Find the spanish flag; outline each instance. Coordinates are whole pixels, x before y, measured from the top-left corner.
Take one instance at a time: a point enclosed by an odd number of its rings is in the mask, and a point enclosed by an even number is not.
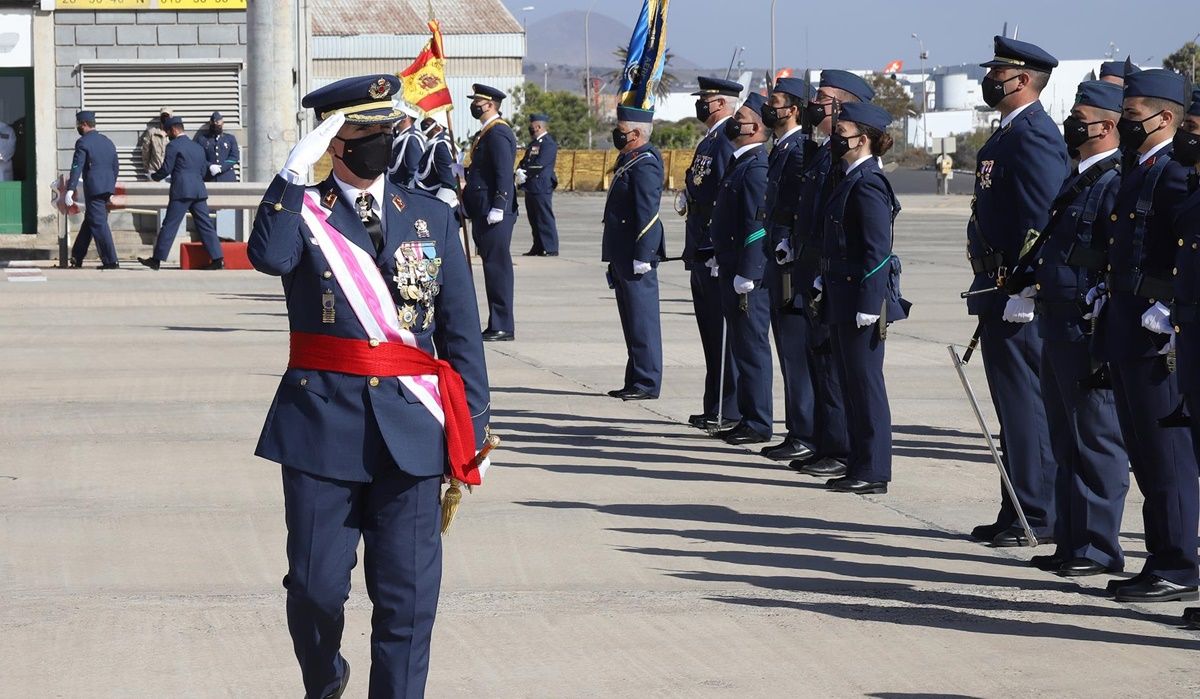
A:
[[[409,67],[397,75],[402,79],[404,100],[420,109],[426,115],[453,109],[452,97],[445,79],[445,64],[442,37],[437,20],[432,19],[427,23],[431,33],[431,38]]]

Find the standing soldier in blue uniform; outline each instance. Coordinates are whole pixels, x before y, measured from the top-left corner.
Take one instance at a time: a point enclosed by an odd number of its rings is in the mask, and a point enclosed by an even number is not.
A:
[[[776,245],[776,259],[792,265],[792,284],[795,295],[794,304],[806,314],[808,335],[805,347],[807,369],[813,392],[814,456],[791,461],[788,466],[810,476],[833,478],[845,477],[850,450],[846,410],[839,372],[833,355],[831,330],[820,318],[818,303],[821,291],[812,287],[817,277],[824,223],[823,205],[840,173],[835,171],[830,144],[827,140],[804,164],[791,238],[786,246]],[[821,71],[816,97],[806,106],[809,122],[822,134],[832,137],[836,116],[844,104],[872,101],[875,90],[861,77],[846,70],[826,69]]]
[[[110,139],[96,130],[96,117],[93,111],[78,111],[76,115],[76,129],[80,136],[76,141],[71,170],[66,189],[65,202],[68,207],[75,205],[74,193],[81,180],[84,186],[85,206],[85,217],[72,248],[69,263],[74,268],[80,268],[94,238],[101,263],[100,269],[118,269],[119,265],[116,251],[108,221],[108,204],[114,191],[119,171],[119,166],[116,148]]]
[[[423,133],[426,139],[426,145],[419,164],[416,185],[421,189],[434,195],[452,209],[457,211],[458,204],[457,189],[457,179],[454,171],[455,159],[454,146],[450,139],[446,130],[433,117],[428,117],[422,121]]]
[[[1072,111],[1064,122],[1065,143],[1079,164],[1063,183],[1052,204],[1036,266],[1036,325],[1043,344],[1040,379],[1050,441],[1058,470],[1055,481],[1056,521],[1054,554],[1033,557],[1030,564],[1071,578],[1123,570],[1124,560],[1119,538],[1123,507],[1129,484],[1129,458],[1125,451],[1111,388],[1093,376],[1099,367],[1091,355],[1092,333],[1090,307],[1085,298],[1088,291],[1102,280],[1106,265],[1110,220],[1120,182],[1118,121],[1121,109],[1122,87],[1098,80],[1080,83]]]
[[[1164,69],[1154,69],[1126,74],[1122,117],[1118,124],[1124,158],[1122,180],[1110,222],[1109,270],[1105,286],[1108,296],[1100,322],[1102,358],[1109,363],[1119,419],[1136,482],[1144,497],[1143,515],[1148,556],[1141,571],[1131,579],[1112,581],[1108,587],[1120,601],[1149,602],[1197,599],[1197,522],[1200,515],[1196,460],[1187,430],[1161,429],[1157,420],[1174,411],[1180,400],[1176,374],[1167,371],[1172,328],[1169,317],[1178,238],[1172,228],[1175,211],[1187,195],[1187,168],[1172,159],[1172,140],[1189,97],[1189,86],[1183,76]]]
[[[516,184],[525,191],[526,212],[532,230],[533,246],[524,256],[557,256],[559,252],[558,232],[552,205],[553,192],[558,185],[555,169],[558,145],[547,129],[549,114],[531,114],[529,129],[530,140],[516,172]]]
[[[158,233],[151,258],[138,258],[140,263],[157,271],[162,261],[166,259],[186,215],[189,211],[211,261],[203,269],[218,270],[224,267],[223,253],[207,204],[207,191],[203,181],[209,168],[204,150],[199,144],[184,135],[185,129],[182,118],[173,115],[164,122],[170,141],[167,146],[162,167],[150,175],[156,182],[170,177],[169,201],[162,227]]]
[[[612,134],[614,146],[620,151],[606,203],[603,219],[602,260],[609,263],[608,274],[615,293],[628,359],[622,388],[609,391],[608,395],[628,401],[656,399],[661,391],[663,362],[657,270],[658,262],[665,257],[664,236],[659,214],[664,177],[661,156],[656,148],[650,144],[653,112],[628,106],[618,106],[618,123]]]
[[[398,107],[402,114],[402,118],[394,127],[395,138],[392,145],[391,163],[387,173],[400,184],[411,187],[417,178],[421,159],[425,148],[424,138],[417,125],[420,114],[416,109],[404,102],[400,102]]]
[[[889,323],[907,318],[908,304],[900,297],[900,260],[893,254],[894,220],[901,208],[878,161],[894,144],[886,130],[892,119],[886,110],[871,103],[853,102],[842,105],[836,129],[829,140],[833,166],[842,171],[822,208],[824,218],[821,256],[822,320],[832,328],[832,345],[844,395],[851,447],[845,476],[829,480],[826,487],[835,492],[866,494],[886,494],[892,474],[891,417],[883,370],[885,341]]]
[[[967,226],[967,251],[974,278],[970,290],[992,289],[1005,283],[1009,270],[1014,270],[1027,236],[1036,236],[1048,221],[1051,204],[1068,172],[1068,157],[1061,132],[1038,101],[1058,61],[1042,49],[1027,42],[995,36],[993,59],[982,64],[988,70],[982,82],[984,102],[1001,113],[1000,126],[979,151],[972,215]],[[1033,532],[1040,543],[1053,543],[1055,466],[1040,389],[1042,342],[1033,323],[1033,286],[1007,297],[1002,294],[982,294],[968,297],[967,312],[977,317],[985,373],[1001,427],[1002,461]],[[1027,543],[1013,506],[1002,491],[1002,504],[994,522],[974,528],[972,537],[999,546],[1019,546]]]
[[[1126,63],[1121,61],[1106,61],[1101,64],[1098,80],[1110,83],[1122,88],[1124,84],[1124,75],[1126,71]]]
[[[685,190],[686,235],[683,256],[685,266],[690,272],[690,283],[694,311],[705,361],[705,380],[701,413],[689,416],[689,424],[700,429],[717,430],[733,427],[739,419],[736,394],[737,376],[727,343],[723,346],[723,317],[720,288],[710,229],[718,186],[730,164],[734,148],[723,127],[737,109],[737,99],[743,89],[741,84],[732,81],[700,77],[695,107],[697,119],[709,129],[696,148],[692,162],[686,173]],[[723,424],[716,424],[719,413]],[[720,382],[724,373],[724,387]]]
[[[224,131],[223,115],[219,112],[212,112],[206,131],[197,136],[196,140],[204,150],[208,167],[204,181],[225,182],[237,182],[237,176],[235,168],[240,158],[237,140],[233,135]]]
[[[463,204],[472,224],[472,236],[483,262],[485,289],[488,306],[488,322],[483,334],[484,341],[511,341],[515,338],[514,303],[514,278],[511,251],[512,234],[517,214],[515,191],[514,166],[517,147],[515,136],[509,124],[500,117],[499,106],[507,94],[490,86],[474,84],[470,111],[481,124],[483,129],[476,135],[468,156]]]
[[[452,212],[434,198],[386,178],[395,112],[389,97],[401,88],[395,75],[375,75],[338,81],[307,95],[302,102],[322,122],[293,149],[279,175],[271,183],[258,210],[247,252],[257,270],[282,278],[291,333],[290,356],[255,454],[281,464],[287,537],[287,618],[307,697],[339,697],[345,692],[351,669],[341,653],[345,606],[360,539],[365,543],[365,583],[373,606],[369,687],[359,697],[423,697],[441,578],[440,485],[447,475],[478,485],[484,463],[473,469],[489,420],[489,390],[474,289]],[[314,187],[304,187],[305,173],[326,152],[333,158],[331,176]]]
[[[711,233],[719,275],[721,300],[733,362],[738,377],[736,394],[740,421],[717,435],[729,444],[751,444],[769,441],[773,430],[772,405],[772,366],[769,336],[771,299],[762,281],[767,260],[765,199],[768,167],[765,144],[769,136],[761,118],[762,96],[753,92],[723,128],[734,146],[733,161],[721,180],[713,209]]]

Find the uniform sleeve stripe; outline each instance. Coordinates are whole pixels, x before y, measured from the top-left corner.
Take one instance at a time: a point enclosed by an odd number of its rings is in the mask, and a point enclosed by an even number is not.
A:
[[[886,263],[892,259],[892,255],[889,255],[875,268],[863,277],[863,282],[881,269]]]
[[[757,241],[765,237],[766,234],[764,229],[760,229],[755,232],[747,236],[744,242],[744,246],[748,246]]]
[[[659,214],[656,214],[646,226],[642,230],[637,237],[637,240],[640,240],[643,236],[647,234],[653,225],[660,220]]]

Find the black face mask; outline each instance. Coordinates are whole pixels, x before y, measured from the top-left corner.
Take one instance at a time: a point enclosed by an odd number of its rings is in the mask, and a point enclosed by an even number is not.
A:
[[[622,132],[619,127],[612,130],[612,140],[614,147],[618,150],[623,150],[628,144],[630,135],[633,131],[627,132]]]
[[[779,125],[786,117],[780,114],[780,108],[765,104],[761,107],[760,114],[765,126],[772,129]],[[787,109],[791,107],[785,107],[782,109]]]
[[[826,110],[827,103],[810,102],[805,107],[806,115],[811,125],[815,127],[823,121],[827,115]]]
[[[77,132],[80,136],[84,135],[85,131],[82,127],[77,127]]]
[[[712,111],[710,103],[703,99],[698,99],[695,104],[695,114],[697,119],[702,122],[707,122],[711,115]]]
[[[723,126],[724,135],[731,141],[739,138],[742,134],[741,128],[743,124],[732,117],[726,121]]]
[[[483,115],[484,109],[482,105],[478,104],[472,103],[469,108],[471,116],[475,119],[480,119]]]
[[[1181,129],[1174,134],[1172,142],[1173,146],[1172,159],[1187,167],[1193,167],[1200,162],[1200,135]]]
[[[985,77],[982,81],[982,96],[986,104],[990,107],[994,108],[1009,94],[1004,87],[1007,83],[1020,78],[1020,73],[1006,80],[1001,81],[990,77]]]
[[[850,140],[863,136],[860,134],[845,136],[837,134],[833,134],[830,138],[831,153],[834,159],[840,159],[851,151]]]
[[[1094,124],[1103,123],[1103,120],[1087,122],[1073,115],[1069,115],[1063,122],[1064,132],[1064,139],[1069,151],[1072,151],[1072,157],[1077,157],[1078,149],[1089,140],[1100,137],[1103,134],[1089,135],[1088,133],[1089,127]]]
[[[210,128],[211,134],[215,135],[219,135],[223,133],[223,126],[211,125]]]
[[[533,127],[529,127],[528,130],[529,135],[533,138],[537,138],[537,132]]]
[[[1121,148],[1129,152],[1137,151],[1144,143],[1149,136],[1165,126],[1161,123],[1154,131],[1146,132],[1145,127],[1145,122],[1161,115],[1162,110],[1142,120],[1135,120],[1122,117],[1119,121],[1117,126],[1121,141]]]
[[[341,158],[349,170],[358,177],[365,180],[373,180],[383,174],[387,168],[392,141],[391,133],[381,132],[356,139],[349,139],[336,138],[343,142],[344,146]]]

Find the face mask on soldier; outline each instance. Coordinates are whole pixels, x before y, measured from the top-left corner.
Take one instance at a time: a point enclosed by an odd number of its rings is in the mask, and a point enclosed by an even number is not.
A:
[[[1142,146],[1150,135],[1163,128],[1165,124],[1160,121],[1159,126],[1148,132],[1145,127],[1146,122],[1162,115],[1164,111],[1160,111],[1140,120],[1122,117],[1118,123],[1118,131],[1120,135],[1121,147],[1128,151],[1136,151]]]
[[[387,168],[392,140],[391,134],[387,132],[380,132],[355,139],[343,139],[339,137],[334,138],[343,142],[343,151],[340,157],[353,174],[365,180],[373,180],[380,176]]]
[[[1200,134],[1180,129],[1173,135],[1173,146],[1172,159],[1187,167],[1194,167],[1200,160]]]
[[[1022,74],[1019,74],[1005,80],[1000,80],[990,77],[985,77],[981,83],[983,99],[988,106],[994,108],[1010,93],[1006,91],[1005,85],[1009,82],[1020,78]]]
[[[1077,153],[1078,149],[1089,140],[1103,136],[1102,132],[1094,135],[1089,135],[1089,130],[1091,125],[1103,123],[1103,120],[1088,122],[1083,121],[1082,119],[1073,115],[1069,115],[1063,122],[1064,134],[1064,140],[1069,150]]]
[[[484,112],[484,109],[482,105],[477,103],[472,103],[469,108],[471,116],[475,119],[478,119],[482,117]]]
[[[623,150],[628,145],[630,134],[632,134],[633,130],[626,132],[621,131],[619,127],[615,127],[612,131],[612,140],[614,147],[618,150]]]

